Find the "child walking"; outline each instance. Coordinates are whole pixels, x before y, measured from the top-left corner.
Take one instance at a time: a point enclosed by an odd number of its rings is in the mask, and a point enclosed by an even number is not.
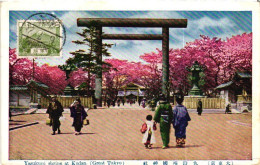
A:
[[[192,120],[191,119],[187,110],[185,106],[182,105],[183,99],[184,99],[183,96],[179,95],[179,97],[177,94],[176,99],[177,105],[174,107],[173,112],[173,118],[172,123],[175,130],[176,142],[177,147],[183,147],[185,146],[186,134],[186,128],[188,125],[188,121]]]
[[[151,115],[147,115],[146,118],[146,122],[142,125],[141,132],[142,133],[144,134],[142,141],[143,144],[144,142],[145,148],[150,149],[152,148],[152,144],[156,143],[155,138],[154,132],[156,129],[156,125],[155,123],[150,120],[152,120],[152,116]]]

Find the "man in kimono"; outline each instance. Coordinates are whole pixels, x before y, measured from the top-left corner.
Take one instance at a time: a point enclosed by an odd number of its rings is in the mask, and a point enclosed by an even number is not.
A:
[[[154,117],[154,121],[160,123],[160,129],[161,137],[163,142],[163,146],[162,148],[164,149],[169,147],[170,137],[170,128],[171,122],[173,117],[172,108],[169,102],[167,102],[165,97],[162,93],[160,96],[159,105],[156,110],[155,113]]]
[[[55,133],[58,129],[58,134],[60,134],[61,133],[60,128],[61,123],[60,123],[59,119],[62,115],[63,110],[64,111],[62,106],[60,102],[59,102],[55,96],[54,95],[51,99],[51,101],[47,109],[47,112],[45,112],[49,114],[50,121],[51,119],[50,126],[52,126],[52,127],[53,132],[52,135],[55,135]]]
[[[181,95],[177,95],[176,98],[177,105],[174,107],[173,112],[173,118],[172,123],[175,130],[176,142],[177,146],[180,147],[184,147],[186,138],[186,128],[188,125],[188,121],[192,120],[191,119],[187,110],[185,106],[182,105],[183,100],[183,96]]]
[[[202,103],[201,99],[198,99],[197,108],[198,115],[201,116],[203,110],[202,109]]]

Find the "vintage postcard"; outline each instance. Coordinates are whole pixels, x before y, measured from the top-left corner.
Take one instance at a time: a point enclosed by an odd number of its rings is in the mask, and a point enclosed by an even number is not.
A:
[[[251,165],[260,163],[259,110],[259,41],[260,35],[259,28],[260,8],[258,2],[218,2],[134,1],[81,1],[77,2],[67,1],[56,3],[49,1],[29,2],[1,2],[1,160],[1,164],[48,165],[126,165],[130,164],[143,165],[231,165],[242,164]]]

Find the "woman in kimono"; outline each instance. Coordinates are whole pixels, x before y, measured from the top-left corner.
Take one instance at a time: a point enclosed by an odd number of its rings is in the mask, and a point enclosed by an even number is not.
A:
[[[144,98],[142,101],[142,107],[145,108],[146,104],[146,100]]]
[[[170,130],[172,118],[173,117],[172,108],[170,104],[170,103],[167,102],[165,96],[163,94],[159,96],[161,97],[160,98],[159,105],[156,110],[155,113],[154,117],[154,121],[160,123],[160,130],[161,136],[163,143],[163,147],[161,148],[165,149],[169,147],[168,145],[170,141]]]
[[[186,128],[188,125],[188,121],[192,120],[191,119],[187,110],[185,106],[182,105],[183,100],[183,96],[179,95],[177,95],[176,99],[177,105],[174,107],[173,112],[173,118],[172,123],[175,130],[176,142],[178,147],[183,147],[185,146],[186,132]]]
[[[71,113],[71,117],[73,117],[73,122],[72,126],[74,126],[75,130],[75,135],[79,135],[82,127],[83,127],[83,120],[88,116],[85,110],[84,111],[84,107],[81,104],[81,103],[80,99],[77,99],[71,104],[70,109]]]

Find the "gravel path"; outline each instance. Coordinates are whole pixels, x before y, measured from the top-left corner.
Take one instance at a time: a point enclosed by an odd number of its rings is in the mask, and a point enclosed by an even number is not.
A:
[[[88,118],[90,121],[90,126],[85,126],[82,130],[82,134],[78,136],[73,135],[74,129],[71,125],[73,119],[69,117],[69,113],[65,113],[63,119],[61,128],[62,134],[55,135],[51,135],[51,128],[44,124],[48,114],[35,114],[14,116],[10,126],[11,127],[16,123],[21,124],[35,122],[40,122],[38,124],[9,131],[10,138],[9,139],[9,158],[12,160],[54,160],[52,159],[61,160],[247,160],[252,158],[252,117],[251,113],[241,114],[206,113],[199,116],[191,111],[190,115],[192,120],[187,129],[187,143],[185,148],[176,148],[175,144],[174,129],[171,130],[171,135],[170,148],[166,149],[161,149],[162,143],[159,129],[155,134],[157,143],[150,150],[145,148],[141,142],[143,136],[140,132],[140,128],[145,119],[146,115],[155,113],[146,109],[126,108],[117,108],[92,109],[88,111]]]

